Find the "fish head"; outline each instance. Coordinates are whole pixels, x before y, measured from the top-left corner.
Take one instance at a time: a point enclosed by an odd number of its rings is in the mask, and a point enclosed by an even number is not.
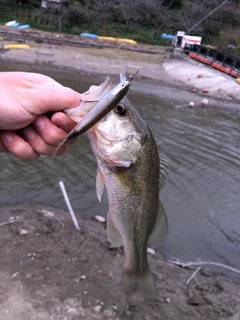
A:
[[[90,110],[94,108],[98,101],[102,99],[106,94],[112,90],[113,86],[111,82],[110,77],[108,76],[103,83],[98,86],[94,85],[90,86],[90,88],[85,92],[81,94],[81,102],[79,106],[75,108],[68,109],[64,109],[64,112],[69,118],[77,123],[79,123],[82,119]]]
[[[109,113],[91,128],[88,131],[91,146],[97,158],[109,166],[127,167],[136,162],[140,154],[148,129],[146,122],[141,117],[138,112],[126,96],[109,112]]]

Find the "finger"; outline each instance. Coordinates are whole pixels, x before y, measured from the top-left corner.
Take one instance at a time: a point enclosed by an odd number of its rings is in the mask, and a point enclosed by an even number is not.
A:
[[[5,146],[1,140],[0,141],[0,153],[4,152],[8,152],[8,150]]]
[[[4,144],[2,140],[2,138],[0,134],[0,152],[8,152],[8,150]],[[0,133],[1,134],[1,131]]]
[[[24,160],[28,160],[33,161],[38,159],[39,155],[31,146],[31,145],[22,138],[17,135],[16,133],[9,131],[5,131],[1,133],[1,135],[2,141],[5,146],[10,153],[11,153],[17,158]]]
[[[34,119],[33,125],[36,130],[45,142],[46,143],[53,146],[57,146],[62,140],[66,138],[67,133],[56,125],[48,118],[45,116],[39,116],[35,121]]]
[[[51,121],[56,125],[64,130],[64,131],[69,132],[75,127],[76,123],[77,122],[72,121],[67,115],[62,112],[57,112],[51,117]]]
[[[33,127],[29,126],[25,128],[24,128],[22,132],[24,137],[35,151],[36,152],[39,154],[43,155],[47,155],[49,156],[53,154],[56,148],[56,146],[50,145],[45,142],[39,134]],[[57,153],[57,155],[61,155],[66,152],[67,148],[67,146],[62,146]]]

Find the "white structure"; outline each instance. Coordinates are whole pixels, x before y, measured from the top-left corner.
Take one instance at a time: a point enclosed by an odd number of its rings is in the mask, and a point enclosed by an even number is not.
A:
[[[189,44],[195,44],[200,45],[201,43],[202,37],[197,36],[193,36],[185,35],[185,32],[181,31],[178,31],[176,37],[175,41],[174,42],[174,46],[182,49],[184,48],[186,43]]]
[[[41,3],[41,7],[46,8],[47,8],[47,6],[48,2],[57,3],[61,3],[61,0],[42,0]]]

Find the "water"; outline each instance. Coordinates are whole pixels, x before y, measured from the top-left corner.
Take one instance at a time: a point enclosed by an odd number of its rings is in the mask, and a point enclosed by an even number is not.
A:
[[[157,142],[160,155],[169,161],[170,167],[170,177],[160,196],[167,212],[169,223],[169,234],[163,245],[164,251],[171,256],[186,260],[202,259],[216,261],[240,268],[240,260],[239,249],[230,242],[226,238],[209,220],[210,212],[214,213],[224,230],[232,234],[233,229],[240,234],[240,134],[239,129],[240,109],[236,106],[216,101],[205,107],[183,108],[175,106],[189,103],[187,94],[182,92],[176,96],[181,97],[182,101],[175,101],[173,92],[171,101],[167,96],[165,89],[159,88],[158,94],[140,94],[136,92],[139,85],[135,83],[130,90],[129,96],[149,125],[152,130]],[[0,154],[1,179],[0,184],[0,198],[1,204],[14,204],[25,201],[32,202],[41,202],[64,208],[65,204],[57,182],[63,180],[68,191],[72,205],[77,215],[90,217],[97,214],[106,216],[108,206],[105,194],[101,204],[98,203],[95,190],[96,163],[86,136],[81,136],[77,143],[70,147],[67,154],[53,161],[46,157],[41,158],[35,162],[24,162],[16,159],[8,154]],[[86,90],[91,84],[99,84],[104,79],[93,77],[85,77],[66,73],[48,72],[48,74],[62,83],[82,92]],[[14,66],[0,66],[0,70],[14,70],[21,68]]]

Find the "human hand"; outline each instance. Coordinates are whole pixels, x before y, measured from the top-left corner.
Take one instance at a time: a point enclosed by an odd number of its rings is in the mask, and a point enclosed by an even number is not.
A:
[[[20,72],[0,72],[0,152],[10,152],[16,157],[25,160],[36,160],[41,155],[52,155],[56,147],[65,138],[67,134],[76,124],[60,111],[66,108],[72,108],[77,107],[80,103],[81,95],[69,88],[63,86],[49,77],[40,74]],[[63,154],[66,150],[68,146],[64,146],[59,149],[58,155]]]

